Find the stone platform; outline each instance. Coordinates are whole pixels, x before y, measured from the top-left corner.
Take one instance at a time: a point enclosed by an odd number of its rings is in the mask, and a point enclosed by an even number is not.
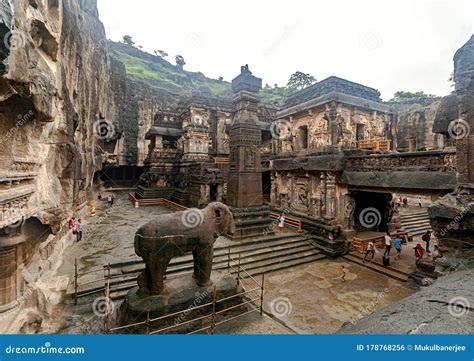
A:
[[[270,219],[270,208],[266,206],[258,206],[254,207],[246,207],[244,208],[230,207],[233,214],[236,227],[235,233],[230,238],[235,241],[244,239],[255,238],[273,234],[274,233],[272,227],[273,220]]]
[[[216,312],[242,303],[244,299],[240,296],[219,302],[219,300],[244,292],[242,287],[238,285],[236,279],[228,273],[213,272],[211,279],[213,283],[210,287],[198,287],[190,274],[181,275],[165,281],[166,293],[162,295],[143,295],[138,292],[138,287],[132,288],[128,293],[119,311],[118,320],[119,325],[126,325],[141,322],[146,320],[148,312],[151,319],[183,311],[183,312],[152,323],[150,327],[151,331],[182,323],[195,318],[212,314],[215,286],[216,298]],[[203,327],[211,320],[209,316],[209,320],[203,319],[172,328],[168,333],[187,333]],[[126,333],[146,333],[146,327],[139,326],[132,329],[127,329]],[[228,312],[239,312],[241,308],[237,307]],[[207,304],[209,305],[196,309],[190,309]]]

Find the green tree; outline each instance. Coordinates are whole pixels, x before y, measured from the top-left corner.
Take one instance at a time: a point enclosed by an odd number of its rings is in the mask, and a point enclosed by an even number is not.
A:
[[[316,80],[312,75],[298,71],[294,73],[293,73],[290,78],[287,84],[287,87],[291,93],[301,90],[315,83],[317,81]]]
[[[122,43],[123,43],[130,46],[135,46],[135,43],[130,35],[124,35],[122,39]]]
[[[429,103],[434,100],[439,98],[438,96],[431,94],[427,94],[422,91],[415,92],[401,91],[397,91],[396,93],[395,91],[393,98],[389,101],[393,102],[402,103],[420,103],[424,104]]]
[[[162,50],[155,50],[154,53],[156,56],[159,56],[163,58],[168,57],[169,54],[166,52]]]
[[[176,55],[175,57],[176,65],[178,68],[182,70],[184,66],[186,63],[183,56],[180,55]]]

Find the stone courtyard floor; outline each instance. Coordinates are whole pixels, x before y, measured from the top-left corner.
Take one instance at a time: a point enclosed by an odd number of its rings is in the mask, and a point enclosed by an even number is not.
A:
[[[355,322],[362,317],[396,302],[410,295],[414,291],[405,287],[401,283],[376,272],[341,259],[335,260],[324,260],[265,275],[264,316],[254,313],[224,324],[216,329],[216,333],[255,334],[314,333],[334,333],[346,322]],[[81,282],[96,280],[103,285],[103,273],[102,268],[105,264],[136,258],[133,247],[134,233],[139,226],[159,214],[169,213],[171,211],[161,206],[148,206],[135,209],[128,200],[126,193],[116,194],[116,204],[108,210],[104,201],[97,204],[97,216],[84,218],[85,235],[83,241],[76,243],[66,251],[64,261],[58,273],[72,276],[74,272],[74,259],[77,257],[79,272],[97,271],[83,276]],[[99,332],[103,321],[92,314],[92,304],[99,294],[81,300],[79,306],[73,306],[70,300],[56,310],[58,324],[49,330],[64,333],[78,333]],[[347,268],[346,282],[340,279],[342,264]]]
[[[242,333],[246,334],[261,333],[335,333],[346,322],[356,323],[361,318],[411,295],[414,291],[405,287],[399,282],[370,270],[342,260],[324,260],[267,275],[265,282],[264,309],[266,316],[262,318],[254,313],[217,331],[224,333]],[[348,270],[345,282],[340,279],[342,264]]]

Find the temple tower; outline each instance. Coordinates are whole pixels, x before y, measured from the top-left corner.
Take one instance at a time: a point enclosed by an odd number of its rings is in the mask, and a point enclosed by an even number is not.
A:
[[[234,238],[256,237],[268,234],[270,221],[268,208],[262,205],[262,174],[260,150],[261,142],[261,132],[258,115],[259,99],[259,93],[263,80],[252,75],[247,65],[241,67],[241,74],[231,81],[234,94],[233,99],[234,108],[232,125],[230,129],[230,165],[227,189],[227,203],[232,209],[236,221],[237,231]]]

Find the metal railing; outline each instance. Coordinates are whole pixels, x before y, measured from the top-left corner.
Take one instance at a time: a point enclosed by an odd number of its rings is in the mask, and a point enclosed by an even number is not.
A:
[[[293,217],[287,216],[285,214],[284,219],[285,217],[284,224],[286,226],[295,227],[298,233],[302,233],[303,232],[302,228],[302,224],[301,220],[298,219]],[[270,218],[274,220],[278,220],[280,216],[279,214],[275,213],[270,213]]]
[[[261,316],[263,312],[264,286],[264,274],[261,275],[261,281],[259,282],[245,270],[241,267],[240,260],[240,253],[238,260],[234,260],[230,255],[230,247],[229,247],[227,268],[228,274],[235,274],[237,285],[241,287],[243,291],[231,296],[220,298],[217,297],[216,285],[212,289],[212,300],[202,304],[186,308],[180,311],[171,313],[154,318],[150,317],[150,307],[147,308],[146,320],[115,327],[110,327],[110,271],[104,291],[106,306],[106,310],[104,320],[104,333],[119,333],[130,331],[144,330],[144,334],[157,334],[166,332],[198,321],[205,322],[204,326],[186,333],[187,334],[193,334],[203,332],[207,332],[214,333],[216,327],[230,321],[254,312],[259,312]],[[188,319],[186,318],[196,310],[200,310],[206,314]],[[218,306],[224,302],[228,302],[234,300],[239,303],[222,308]],[[241,312],[231,316],[226,315],[229,311],[241,309]],[[153,325],[160,322],[166,325],[153,329]],[[169,325],[165,323],[170,321],[173,323]],[[219,316],[224,318],[218,319]]]
[[[136,198],[136,194],[136,192],[129,193],[129,200],[130,200],[136,209],[140,206],[151,205],[161,205],[174,210],[178,211],[182,211],[187,209],[187,207],[181,205],[164,198],[152,198],[140,199]]]

